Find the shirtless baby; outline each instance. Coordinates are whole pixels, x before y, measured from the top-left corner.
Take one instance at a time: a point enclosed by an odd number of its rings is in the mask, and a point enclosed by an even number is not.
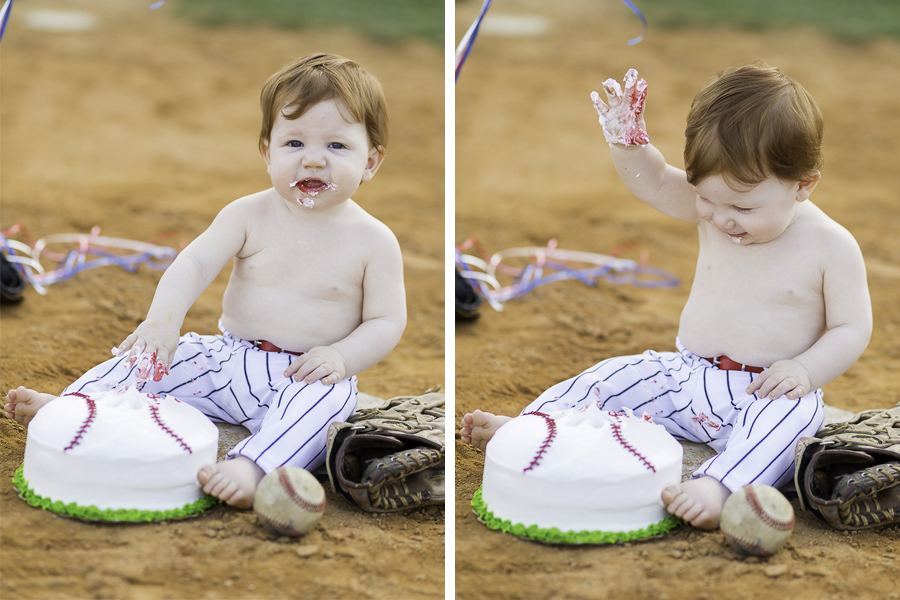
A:
[[[619,176],[636,197],[664,214],[697,225],[700,247],[691,293],[681,315],[676,352],[653,352],[609,359],[546,391],[521,412],[577,409],[595,401],[605,410],[645,412],[677,438],[707,444],[718,452],[683,483],[666,488],[661,496],[669,511],[703,529],[717,529],[724,502],[732,491],[751,483],[780,487],[793,477],[793,451],[799,437],[814,435],[824,420],[821,387],[843,374],[863,353],[872,332],[872,314],[862,254],[853,236],[808,200],[820,179],[822,116],[807,90],[776,69],[758,63],[722,71],[696,95],[687,119],[684,170],[668,165],[647,137],[642,116],[646,85],[633,69],[626,75],[624,90],[612,79],[604,83],[609,104],[592,95]],[[509,418],[476,410],[462,419],[461,439],[482,449]]]
[[[230,451],[226,461],[205,466],[197,475],[205,491],[237,507],[250,508],[261,476],[283,465],[314,469],[323,463],[328,423],[347,419],[357,404],[356,375],[382,360],[399,342],[407,320],[400,248],[393,233],[350,198],[362,183],[372,180],[383,160],[387,137],[386,105],[380,83],[360,65],[336,55],[315,54],[285,66],[265,83],[261,96],[263,115],[259,145],[274,187],[236,200],[224,207],[207,230],[182,251],[161,278],[145,321],[114,350],[116,357],[94,368],[66,389],[64,393],[101,391],[141,380],[143,392],[168,395],[195,406],[214,421],[242,424],[252,433]],[[231,259],[235,263],[224,296],[219,335],[180,334],[186,312]],[[37,411],[56,396],[20,387],[8,393],[5,415],[26,425]]]

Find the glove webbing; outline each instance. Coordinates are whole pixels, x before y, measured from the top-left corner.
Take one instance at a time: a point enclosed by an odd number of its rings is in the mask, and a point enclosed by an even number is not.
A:
[[[837,496],[842,502],[838,509],[842,522],[852,527],[863,527],[896,520],[899,507],[893,506],[883,507],[875,495],[883,490],[900,484],[900,464],[894,463],[888,463],[867,468],[855,474],[848,476],[845,483],[849,493],[841,493]],[[852,498],[860,494],[861,498]],[[836,487],[845,487],[840,484]]]

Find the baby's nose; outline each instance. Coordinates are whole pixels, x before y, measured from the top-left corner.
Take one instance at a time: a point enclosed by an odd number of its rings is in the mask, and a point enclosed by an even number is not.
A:
[[[325,164],[325,160],[323,154],[319,152],[313,151],[309,151],[304,154],[303,159],[303,165],[308,168],[312,168],[323,167]]]
[[[732,219],[725,217],[720,217],[716,216],[714,220],[714,224],[721,229],[726,231],[730,231],[734,229],[735,223]]]

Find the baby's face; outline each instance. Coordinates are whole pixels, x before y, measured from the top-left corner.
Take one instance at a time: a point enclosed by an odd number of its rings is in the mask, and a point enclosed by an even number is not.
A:
[[[705,179],[695,186],[698,215],[717,228],[734,243],[743,245],[764,243],[778,238],[797,218],[800,201],[806,200],[816,182],[785,182],[771,176],[755,187],[742,191],[733,191],[719,174]]]
[[[313,106],[297,119],[287,120],[280,111],[274,122],[269,142],[263,151],[274,188],[284,198],[306,208],[321,210],[339,204],[351,197],[361,183],[370,180],[380,165],[383,155],[370,146],[364,125],[345,121],[336,100],[327,100]]]

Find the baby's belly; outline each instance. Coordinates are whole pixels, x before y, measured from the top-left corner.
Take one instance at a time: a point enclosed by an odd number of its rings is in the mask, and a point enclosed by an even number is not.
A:
[[[793,358],[809,349],[824,332],[824,316],[812,308],[805,309],[794,306],[768,306],[766,311],[754,310],[754,305],[740,306],[718,306],[689,301],[682,312],[679,330],[679,339],[688,350],[703,357],[727,356],[738,362],[753,366],[767,367],[776,361]]]
[[[223,299],[222,325],[233,335],[248,340],[266,340],[283,349],[298,352],[305,352],[316,346],[328,345],[343,339],[358,327],[361,322],[361,303],[305,298],[299,295],[279,296],[264,293],[236,292],[227,290]]]

